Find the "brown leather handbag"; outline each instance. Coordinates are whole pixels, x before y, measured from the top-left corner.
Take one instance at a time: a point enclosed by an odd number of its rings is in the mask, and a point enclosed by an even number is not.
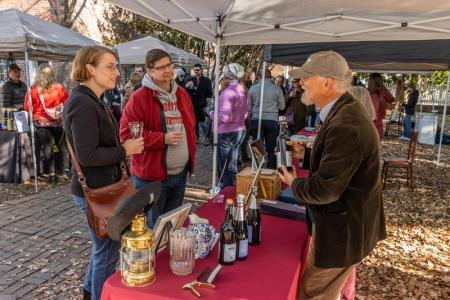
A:
[[[99,238],[108,239],[107,226],[108,219],[113,213],[118,204],[124,200],[128,196],[133,194],[137,191],[131,181],[127,173],[127,168],[124,161],[119,162],[122,175],[121,179],[115,183],[106,186],[101,188],[93,189],[89,188],[86,182],[86,179],[82,171],[72,147],[69,141],[67,139],[67,145],[76,171],[78,176],[78,180],[81,185],[87,200],[87,216],[89,224]]]

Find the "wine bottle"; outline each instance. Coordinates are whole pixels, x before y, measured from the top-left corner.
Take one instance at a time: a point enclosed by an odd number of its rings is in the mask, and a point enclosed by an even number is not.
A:
[[[237,245],[235,228],[233,224],[233,216],[232,212],[233,208],[233,199],[227,199],[226,205],[227,209],[224,223],[221,225],[220,234],[219,262],[222,265],[231,265],[235,263],[236,257],[236,251]]]
[[[14,119],[13,112],[11,109],[8,113],[8,120],[7,127],[8,131],[13,131],[14,129]]]
[[[239,193],[237,200],[237,206],[238,204],[235,222],[236,234],[237,245],[236,252],[236,260],[246,260],[248,253],[248,230],[247,223],[244,217],[244,209],[243,205],[244,205],[245,196]]]
[[[5,107],[4,112],[3,120],[3,124],[2,126],[4,130],[7,130],[8,124],[8,111]]]
[[[261,240],[261,219],[260,210],[257,201],[258,193],[258,189],[257,185],[252,187],[252,192],[250,196],[250,200],[249,209],[247,215],[248,237],[248,241],[249,245],[256,245],[260,244]]]
[[[283,164],[286,167],[289,172],[292,172],[292,155],[288,148],[286,144],[286,140],[288,139],[286,132],[287,128],[287,124],[284,116],[280,116],[280,126],[279,135],[277,139],[277,166],[278,170]]]

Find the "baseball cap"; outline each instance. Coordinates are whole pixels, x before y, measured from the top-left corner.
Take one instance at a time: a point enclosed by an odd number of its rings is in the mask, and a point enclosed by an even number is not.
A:
[[[293,78],[299,78],[303,79],[307,77],[317,75],[315,76],[329,77],[333,78],[337,80],[350,80],[352,77],[352,72],[347,63],[344,57],[338,53],[334,51],[323,51],[312,54],[300,68],[295,69],[289,72],[289,75]]]

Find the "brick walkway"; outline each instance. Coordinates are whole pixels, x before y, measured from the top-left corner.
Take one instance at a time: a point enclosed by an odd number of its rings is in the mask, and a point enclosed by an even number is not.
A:
[[[84,218],[77,207],[73,204],[68,185],[62,185],[24,198],[0,202],[0,300],[21,298],[26,299],[79,299],[86,266],[90,254],[91,244],[87,232],[87,227]],[[186,195],[186,199],[197,207],[206,201],[208,194],[204,191],[210,188],[212,168],[212,147],[198,145],[197,164],[195,175],[189,179],[189,185]]]

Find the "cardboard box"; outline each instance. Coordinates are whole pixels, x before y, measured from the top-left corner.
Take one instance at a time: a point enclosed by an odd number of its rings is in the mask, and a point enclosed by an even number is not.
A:
[[[277,200],[281,192],[281,180],[277,174],[276,170],[266,169],[262,169],[262,173],[260,176],[258,184],[259,198],[273,200]],[[247,167],[236,175],[236,195],[241,194],[247,195],[249,189],[254,177],[251,167]]]

